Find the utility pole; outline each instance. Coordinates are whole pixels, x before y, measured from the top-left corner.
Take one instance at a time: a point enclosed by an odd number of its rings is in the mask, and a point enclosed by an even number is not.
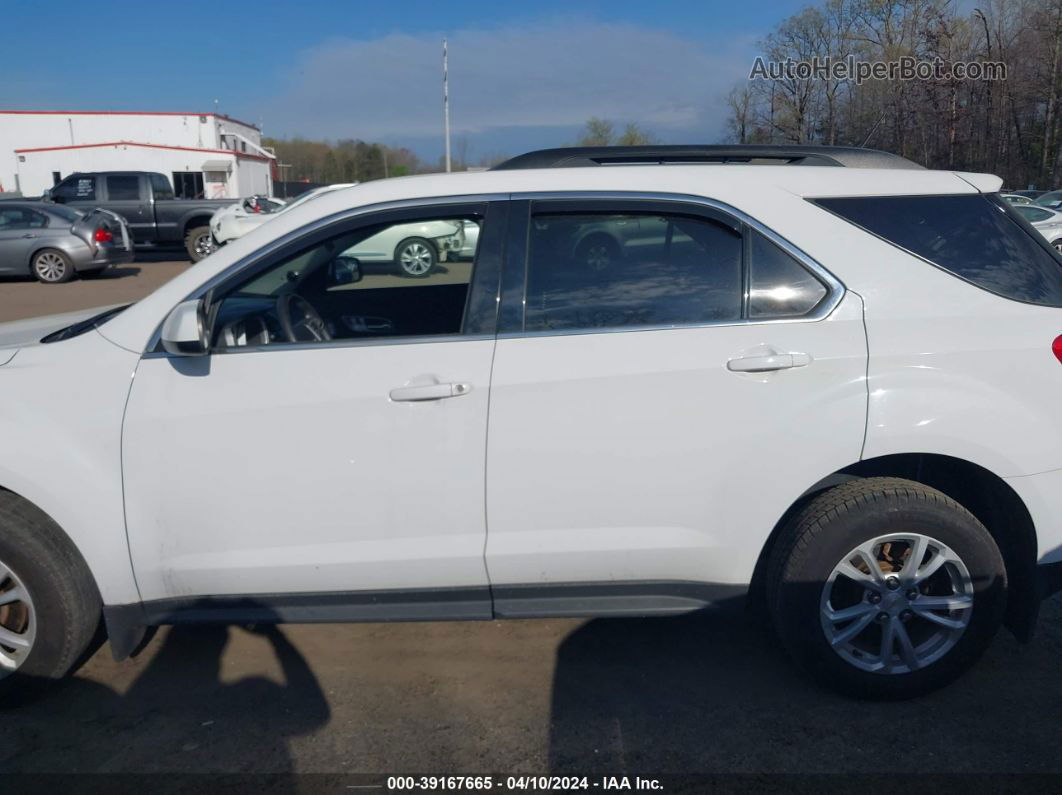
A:
[[[444,118],[445,156],[445,169],[447,173],[451,172],[450,120],[448,94],[448,64],[447,41],[445,38],[443,44],[443,96]]]

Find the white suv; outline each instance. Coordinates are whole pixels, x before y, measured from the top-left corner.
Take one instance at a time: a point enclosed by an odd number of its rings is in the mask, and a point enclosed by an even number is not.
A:
[[[45,320],[0,326],[0,663],[13,681],[62,678],[84,654],[102,616],[116,658],[131,654],[149,626],[182,622],[342,622],[556,616],[665,615],[759,601],[794,657],[822,681],[845,692],[880,697],[908,697],[946,683],[974,662],[1003,620],[1020,638],[1030,637],[1041,598],[1056,589],[1062,554],[1062,259],[999,195],[997,177],[924,170],[891,155],[846,149],[657,148],[533,152],[490,172],[383,180],[331,193],[273,219],[135,304],[74,323]],[[462,221],[481,229],[472,261],[446,262],[414,280],[343,253],[396,224]],[[583,256],[587,229],[617,242],[606,262]]]

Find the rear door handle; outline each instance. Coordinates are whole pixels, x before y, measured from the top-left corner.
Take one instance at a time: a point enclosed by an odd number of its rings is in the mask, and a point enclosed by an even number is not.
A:
[[[805,353],[785,353],[743,357],[732,359],[727,362],[727,369],[734,372],[768,372],[807,366],[811,361],[811,357]]]
[[[389,394],[391,400],[396,402],[415,401],[428,401],[460,396],[467,394],[472,390],[472,385],[467,383],[443,383],[439,384],[432,384],[402,387],[391,390]]]

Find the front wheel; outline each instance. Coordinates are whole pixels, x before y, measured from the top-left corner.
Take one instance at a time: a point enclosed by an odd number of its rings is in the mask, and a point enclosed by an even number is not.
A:
[[[185,245],[187,253],[192,262],[199,262],[218,248],[211,233],[209,226],[201,226],[188,230],[185,239]]]
[[[89,647],[100,621],[101,600],[89,570],[78,552],[54,522],[39,509],[12,493],[0,491],[0,695],[5,701],[25,694],[40,685],[63,678],[73,670]]]
[[[790,654],[822,683],[853,696],[899,700],[923,694],[951,682],[969,668],[986,649],[1001,622],[1006,596],[1006,573],[999,550],[985,527],[969,512],[942,493],[918,483],[894,478],[866,478],[835,487],[812,499],[785,529],[775,548],[768,575],[768,599],[778,633]]]

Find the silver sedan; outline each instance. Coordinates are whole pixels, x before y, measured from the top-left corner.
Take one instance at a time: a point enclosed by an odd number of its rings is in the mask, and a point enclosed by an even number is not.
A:
[[[126,225],[119,215],[103,210],[93,210],[87,213],[71,208],[46,202],[3,200],[0,204],[0,275],[30,275],[45,283],[60,283],[68,281],[76,274],[87,276],[98,274],[111,265],[132,262],[134,254]]]

